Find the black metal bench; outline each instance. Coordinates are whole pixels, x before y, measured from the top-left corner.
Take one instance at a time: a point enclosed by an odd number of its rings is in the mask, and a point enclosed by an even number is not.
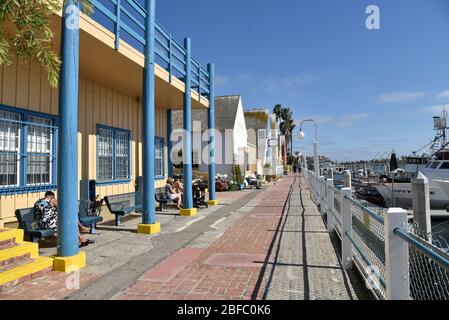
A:
[[[159,188],[155,190],[155,199],[158,204],[159,202],[159,206],[157,207],[157,211],[163,211],[164,205],[171,204],[177,204],[177,201],[175,200],[171,200],[166,197],[165,196],[165,192],[164,188]]]
[[[133,192],[129,193],[109,196],[104,197],[105,202],[110,212],[115,215],[115,225],[119,226],[121,222],[121,217],[122,217],[133,212],[141,212],[142,208],[141,193],[139,192]]]
[[[90,227],[90,233],[92,234],[96,233],[96,227],[97,223],[99,223],[103,221],[103,217],[99,216],[91,215],[87,214],[90,209],[90,203],[92,203],[88,200],[80,200],[79,203],[79,215],[78,213],[79,220],[81,224],[87,227]]]
[[[35,217],[34,208],[26,208],[22,209],[18,209],[14,212],[18,221],[20,229],[23,229],[25,236],[28,236],[32,242],[37,242],[41,239],[56,236],[56,230],[52,229],[40,229],[33,226],[33,224],[35,221]]]
[[[52,237],[56,235],[56,230],[52,229],[42,229],[38,228],[33,225],[35,221],[35,212],[34,207],[32,208],[16,209],[15,214],[20,228],[24,230],[24,234],[29,237],[32,242],[37,242],[41,239]],[[96,224],[104,220],[101,216],[87,216],[88,203],[83,200],[79,202],[79,211],[78,215],[80,223],[85,226],[90,228],[90,232],[94,233],[96,228]]]

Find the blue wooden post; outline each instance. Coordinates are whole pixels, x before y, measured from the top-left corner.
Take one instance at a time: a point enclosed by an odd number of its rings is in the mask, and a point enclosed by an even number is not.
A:
[[[173,165],[171,157],[172,147],[171,135],[172,133],[172,110],[170,109],[168,110],[167,111],[167,144],[168,164],[168,176],[171,177],[173,176]]]
[[[183,202],[184,208],[180,210],[181,215],[190,216],[196,215],[196,209],[193,208],[192,181],[192,127],[191,104],[191,42],[190,38],[185,38],[184,45],[186,51],[185,78],[184,108],[183,113],[184,131],[186,135],[183,140],[183,167],[184,193]]]
[[[216,200],[215,183],[215,68],[214,64],[208,64],[209,80],[209,98],[208,127],[210,134],[209,138],[210,150],[210,155],[208,168],[209,180],[209,198],[208,205],[217,205],[218,201]]]
[[[120,37],[121,19],[121,0],[117,0],[116,8],[116,12],[115,31],[115,50],[119,50]]]
[[[143,101],[142,124],[142,181],[142,224],[138,224],[138,233],[150,234],[160,232],[160,224],[156,222],[155,207],[155,0],[145,0],[146,13],[145,24],[145,41],[143,83]]]
[[[75,4],[75,0],[67,0],[64,4],[62,21],[61,40],[61,57],[62,63],[60,71],[59,86],[59,130],[58,137],[59,145],[57,158],[58,160],[57,175],[58,197],[58,222],[57,257],[54,264],[56,271],[67,271],[69,267],[85,267],[85,254],[79,252],[78,231],[78,148],[77,144],[78,126],[78,90],[79,68],[79,3]]]

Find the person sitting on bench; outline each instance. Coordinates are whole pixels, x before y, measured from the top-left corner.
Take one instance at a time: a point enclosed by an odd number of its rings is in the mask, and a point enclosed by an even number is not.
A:
[[[164,191],[165,194],[164,194],[166,198],[173,201],[177,201],[178,210],[179,209],[181,209],[182,199],[182,193],[177,192],[173,189],[173,185],[174,181],[173,178],[169,177],[166,182],[166,183]]]
[[[260,189],[260,184],[258,179],[257,178],[257,172],[256,172],[248,177],[247,178],[248,185],[257,187],[256,188],[256,189]]]
[[[182,175],[173,183],[173,187],[172,187],[176,193],[181,193],[182,195],[183,191],[183,179]]]
[[[55,195],[52,191],[47,191],[44,196],[44,198],[40,199],[36,202],[34,206],[35,214],[35,220],[37,224],[40,229],[57,229],[57,221],[58,217],[57,212],[57,201]],[[78,225],[79,233],[78,237],[79,241],[79,247],[83,247],[88,245],[94,243],[94,241],[87,239],[83,238],[80,234],[81,232],[85,233],[89,232],[89,228],[84,227],[78,220]]]

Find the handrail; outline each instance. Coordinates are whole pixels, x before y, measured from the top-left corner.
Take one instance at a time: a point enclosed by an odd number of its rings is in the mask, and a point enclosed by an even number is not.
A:
[[[345,234],[353,245],[354,247],[361,256],[364,261],[367,265],[374,265],[364,253],[355,241],[349,234],[348,232],[345,232]],[[379,279],[381,284],[385,289],[386,287],[386,282],[384,278],[380,275],[379,274]]]
[[[112,22],[116,39],[115,40],[117,51],[119,44],[119,40],[124,40],[120,30],[126,33],[125,39],[128,36],[137,43],[137,47],[130,43],[128,43],[139,51],[143,53],[141,46],[145,45],[144,33],[145,27],[137,18],[145,18],[146,14],[146,9],[139,3],[134,0],[91,0],[94,7],[94,12],[92,18],[107,28],[105,19]],[[183,77],[185,74],[184,67],[186,64],[186,51],[184,47],[171,36],[169,32],[156,21],[154,26],[161,36],[156,35],[156,42],[161,48],[155,50],[156,55],[164,61],[167,66],[165,69],[169,72],[171,77],[174,70],[179,71]],[[210,74],[206,68],[202,67],[200,63],[192,57],[192,68],[191,72],[194,85],[188,84],[200,95],[209,95]],[[116,10],[109,9],[107,3],[115,5]],[[95,10],[104,16],[101,18],[95,16]],[[131,24],[126,22],[131,20]],[[172,60],[179,60],[177,62]]]
[[[364,206],[360,203],[351,197],[345,196],[345,199],[349,200],[350,202],[366,212],[367,213],[374,219],[378,222],[382,224],[384,224],[384,218],[370,209]]]
[[[444,257],[442,252],[438,253],[426,246],[416,239],[415,239],[414,235],[410,233],[407,229],[397,228],[393,230],[394,234],[398,236],[413,246],[429,258],[435,261],[439,265],[448,271],[449,271],[449,257]]]

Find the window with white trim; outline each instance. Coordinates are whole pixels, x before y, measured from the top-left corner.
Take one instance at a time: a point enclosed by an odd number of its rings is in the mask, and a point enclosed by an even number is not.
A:
[[[20,114],[4,111],[0,111],[0,184],[2,187],[13,186],[18,186],[19,182],[20,144]]]
[[[42,191],[55,187],[55,170],[56,154],[54,141],[57,131],[55,125],[55,117],[45,115],[18,109],[4,107],[4,109],[0,108],[0,193],[13,193],[33,191]]]
[[[156,137],[155,138],[155,177],[158,178],[165,178],[164,167],[164,138]]]
[[[42,118],[33,116],[29,116],[28,119],[29,122],[27,130],[27,184],[32,185],[50,183],[51,179],[52,155],[52,131],[50,127],[52,123],[50,119]]]
[[[97,128],[97,180],[100,182],[104,182],[125,181],[130,179],[130,132],[126,130],[99,126]]]

